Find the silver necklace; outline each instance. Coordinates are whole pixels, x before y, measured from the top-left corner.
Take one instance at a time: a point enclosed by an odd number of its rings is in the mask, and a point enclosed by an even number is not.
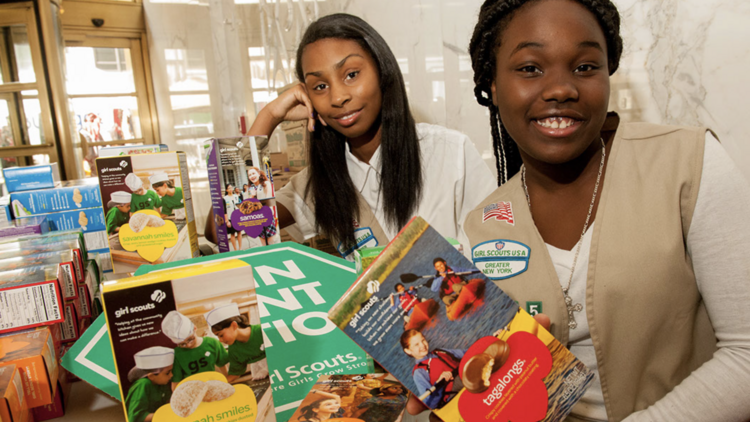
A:
[[[569,291],[572,281],[577,261],[582,243],[589,224],[596,198],[605,162],[606,154],[606,148],[603,140],[600,136],[602,147],[602,155],[599,167],[597,178],[592,197],[585,223],[579,240],[576,249],[572,265],[570,276],[566,286],[561,288],[562,290],[568,314],[568,325],[571,330],[577,328],[577,323],[575,319],[574,312],[580,312],[583,308],[581,304],[573,304],[572,298],[569,295]],[[526,169],[524,165],[522,168],[522,180],[523,186],[530,212],[531,212],[531,203],[526,181]]]

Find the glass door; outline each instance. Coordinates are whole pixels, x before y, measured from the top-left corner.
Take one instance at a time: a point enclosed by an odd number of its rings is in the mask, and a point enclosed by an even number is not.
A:
[[[47,90],[42,63],[41,51],[33,6],[31,3],[13,3],[0,5],[0,168],[56,162],[58,158]],[[7,192],[0,172],[0,180],[4,194]]]
[[[70,110],[74,115],[83,151],[83,167],[85,173],[95,174],[94,161],[101,147],[127,144],[136,145],[154,143],[140,43],[141,39],[115,38],[86,38],[80,41],[66,39],[65,55],[66,69],[66,88],[68,95]]]

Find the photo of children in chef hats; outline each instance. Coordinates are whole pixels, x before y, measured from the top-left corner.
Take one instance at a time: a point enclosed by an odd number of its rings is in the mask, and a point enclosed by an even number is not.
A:
[[[178,346],[174,350],[174,365],[172,371],[172,389],[176,388],[177,384],[185,378],[198,373],[216,371],[226,375],[226,365],[229,361],[228,354],[224,346],[217,339],[210,337],[201,337],[196,332],[196,327],[190,319],[178,311],[170,311],[161,323],[162,333]]]
[[[135,365],[128,373],[128,380],[132,383],[128,391],[125,401],[129,422],[144,422],[148,419],[152,418],[157,409],[170,402],[172,391],[170,384],[174,359],[174,350],[164,347],[157,346],[144,349],[134,355]]]
[[[222,343],[228,346],[229,364],[227,380],[231,383],[250,371],[253,380],[263,379],[268,376],[268,370],[262,332],[260,324],[251,325],[246,316],[241,314],[237,303],[221,305],[206,313],[205,318],[212,331]]]
[[[124,191],[112,192],[110,201],[107,205],[109,209],[107,212],[105,220],[106,222],[107,234],[110,235],[119,232],[121,226],[129,222],[131,206],[132,194]]]
[[[176,186],[166,172],[158,172],[148,177],[152,187],[160,197],[161,205],[161,216],[164,217],[172,216],[174,214],[176,219],[185,219],[184,200],[183,191],[182,187]]]
[[[134,173],[131,173],[126,176],[125,181],[126,186],[132,191],[131,206],[131,212],[134,213],[138,211],[147,209],[154,210],[159,210],[161,206],[161,200],[155,191],[148,189],[144,187],[142,179]]]

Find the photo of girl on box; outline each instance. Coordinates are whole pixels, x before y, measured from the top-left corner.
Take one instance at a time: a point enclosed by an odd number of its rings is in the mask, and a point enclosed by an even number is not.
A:
[[[161,205],[160,213],[163,218],[174,215],[176,219],[185,219],[184,202],[183,191],[182,187],[175,187],[166,172],[158,172],[148,178],[152,187],[160,197]]]
[[[216,308],[206,313],[205,318],[212,331],[222,343],[227,345],[229,364],[227,380],[231,383],[250,371],[252,379],[257,380],[262,379],[268,376],[268,368],[265,360],[266,356],[262,330],[260,325],[250,325],[246,316],[241,314],[237,303],[230,303]]]
[[[225,367],[229,360],[228,354],[224,346],[218,341],[211,337],[201,337],[196,332],[196,327],[189,318],[177,311],[170,311],[163,320],[161,325],[162,333],[178,346],[174,350],[174,363],[172,371],[172,389],[176,388],[177,384],[185,378],[198,373],[216,371],[226,375]]]
[[[260,200],[274,197],[273,188],[265,173],[259,170],[259,168],[252,166],[253,167],[248,167],[247,172],[248,179],[250,183],[249,189],[255,192],[255,197]]]
[[[161,199],[155,191],[146,189],[143,185],[143,181],[135,173],[131,173],[126,176],[125,181],[126,186],[132,191],[131,204],[131,214],[141,210],[159,210],[161,206]]]
[[[400,342],[403,352],[415,359],[415,364],[412,371],[412,375],[422,401],[431,408],[438,408],[445,404],[458,392],[463,388],[462,382],[457,375],[459,364],[466,351],[460,350],[437,349],[430,351],[428,341],[418,330],[407,330],[401,335]]]
[[[150,422],[158,408],[170,402],[172,391],[170,384],[172,377],[172,369],[174,361],[174,351],[168,348],[157,346],[144,349],[134,355],[135,365],[128,373],[128,379],[132,384],[129,389],[125,401],[128,418],[130,422]]]
[[[312,389],[310,393],[311,395],[322,396],[321,398],[305,406],[300,409],[300,416],[296,419],[300,422],[322,422],[331,418],[336,418],[342,416],[341,397],[336,394],[326,392]]]
[[[223,196],[224,204],[224,222],[226,226],[228,238],[235,251],[242,250],[242,232],[235,229],[231,223],[231,216],[235,209],[236,209],[240,199],[234,193],[234,186],[228,182],[225,187],[225,195]]]
[[[105,217],[107,233],[109,235],[119,232],[121,226],[129,222],[131,206],[132,194],[124,191],[118,191],[111,194],[111,199],[107,205],[109,209]]]

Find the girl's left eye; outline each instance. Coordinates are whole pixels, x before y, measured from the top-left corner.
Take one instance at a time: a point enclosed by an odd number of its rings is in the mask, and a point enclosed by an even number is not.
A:
[[[349,72],[347,75],[347,79],[353,79],[358,75],[359,71],[352,71],[354,72]]]
[[[584,72],[588,72],[593,71],[599,68],[600,67],[590,64],[582,64],[575,69],[575,72],[581,73]]]
[[[532,65],[526,65],[519,68],[517,68],[517,72],[531,76],[534,75],[542,73],[538,66]]]

